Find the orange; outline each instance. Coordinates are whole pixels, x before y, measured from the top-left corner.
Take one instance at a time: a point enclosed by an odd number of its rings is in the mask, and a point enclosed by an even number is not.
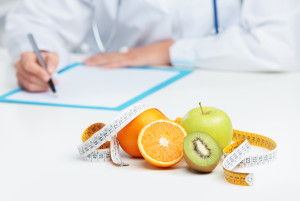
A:
[[[95,133],[104,127],[106,125],[103,123],[95,123],[91,125],[86,129],[85,130],[82,135],[82,142],[84,142],[88,139]],[[110,148],[110,141],[108,141],[106,142],[97,149],[103,149]]]
[[[150,163],[156,166],[161,167],[169,167],[174,165],[180,161],[183,157],[183,145],[184,139],[187,134],[184,128],[180,125],[172,121],[168,120],[159,120],[152,122],[145,126],[140,133],[138,137],[138,146],[141,153],[146,160]]]
[[[134,157],[142,157],[142,156],[139,150],[137,143],[138,136],[141,130],[148,124],[156,120],[163,119],[167,119],[167,118],[163,113],[156,109],[152,108],[145,111],[139,115],[121,130],[118,132],[117,137],[120,145],[125,152],[130,155]]]

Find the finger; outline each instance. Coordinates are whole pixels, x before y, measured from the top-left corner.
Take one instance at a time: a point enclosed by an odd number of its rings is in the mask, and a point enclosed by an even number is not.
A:
[[[114,61],[123,59],[123,57],[124,57],[122,53],[104,53],[106,54],[101,54],[95,55],[89,58],[84,61],[84,64],[88,66],[101,66],[106,64],[111,63]]]
[[[133,67],[140,66],[140,62],[138,57],[135,57],[129,54],[125,53],[124,53],[121,55],[123,56],[118,58],[119,60],[116,59],[111,61],[107,63],[100,68],[104,69],[115,68],[129,67]]]
[[[29,56],[29,57],[23,60],[21,60],[21,68],[28,73],[30,73],[38,77],[45,82],[48,82],[50,78],[50,77],[46,71],[36,62],[36,57]]]
[[[45,63],[47,67],[47,71],[51,74],[53,74],[55,71],[57,67],[59,62],[59,58],[57,54],[58,53],[52,52],[45,52],[43,53],[44,57]]]
[[[93,66],[100,65],[104,63],[105,63],[105,57],[104,57],[100,55],[96,55],[92,56],[85,60],[83,63],[88,66]]]
[[[101,66],[101,69],[105,69],[120,68],[124,67],[133,66],[130,64],[133,64],[133,61],[129,60],[119,60],[121,61],[117,61],[110,63],[109,63],[105,65]]]
[[[19,86],[28,91],[32,92],[36,92],[47,91],[49,87],[48,85],[38,85],[34,83],[32,83],[24,77],[21,74],[17,73],[18,82]]]
[[[16,69],[19,69],[21,66],[21,62],[19,61],[14,64],[14,65]]]
[[[37,85],[44,86],[46,86],[48,83],[43,80],[39,77],[35,76],[35,75],[30,73],[26,73],[26,72],[21,70],[19,71],[18,71],[22,76],[26,78],[26,80],[27,80],[31,83],[33,83]]]
[[[16,76],[17,76],[19,86],[28,91],[32,92],[36,92],[47,91],[49,87],[49,86],[45,84],[43,85],[39,85],[35,83],[30,82],[27,78],[22,75],[21,73],[17,72]]]
[[[46,85],[46,82],[39,77],[38,77],[31,73],[29,73],[22,68],[21,65],[16,65],[17,72],[21,74],[24,77],[30,82],[40,85]]]

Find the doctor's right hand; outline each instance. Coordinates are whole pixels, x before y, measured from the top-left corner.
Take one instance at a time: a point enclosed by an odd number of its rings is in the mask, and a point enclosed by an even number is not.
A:
[[[50,80],[50,75],[52,75],[55,71],[57,67],[59,60],[58,54],[54,52],[47,52],[45,51],[41,52],[43,58],[47,67],[47,72],[42,68],[38,62],[36,54],[33,52],[29,51],[21,54],[20,59],[15,65],[16,69],[17,69],[16,76],[17,77],[19,86],[28,91],[33,92],[37,92],[46,91],[50,88],[49,87],[48,81]],[[57,81],[58,80],[53,80],[56,85]]]

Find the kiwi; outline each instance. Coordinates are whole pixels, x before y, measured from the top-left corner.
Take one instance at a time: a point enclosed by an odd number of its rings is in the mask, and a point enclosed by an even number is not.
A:
[[[221,150],[218,144],[209,134],[201,132],[194,132],[187,135],[184,140],[183,146],[184,154],[184,158],[187,163],[191,169],[201,172],[210,172],[215,169],[215,168],[218,164],[222,154]]]

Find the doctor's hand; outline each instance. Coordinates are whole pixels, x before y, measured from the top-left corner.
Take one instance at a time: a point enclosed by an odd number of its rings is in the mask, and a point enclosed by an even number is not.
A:
[[[38,62],[37,57],[34,52],[32,52],[28,51],[21,54],[20,59],[15,65],[16,69],[17,69],[16,76],[17,77],[19,86],[30,92],[38,92],[45,91],[49,89],[49,85],[48,82],[50,78],[50,75],[54,73],[56,68],[58,64],[59,58],[57,53],[53,52],[41,52],[43,58],[47,67],[47,72],[42,68]],[[54,80],[53,80],[55,84],[58,81]]]
[[[123,53],[108,53],[98,54],[93,56],[89,58],[84,61],[85,65],[90,66],[100,66],[103,68],[116,68],[125,67],[130,66],[128,67],[142,66],[146,65],[149,66],[170,65],[170,61],[169,48],[176,41],[170,40],[166,41],[153,44],[146,46],[131,49],[127,52]]]

